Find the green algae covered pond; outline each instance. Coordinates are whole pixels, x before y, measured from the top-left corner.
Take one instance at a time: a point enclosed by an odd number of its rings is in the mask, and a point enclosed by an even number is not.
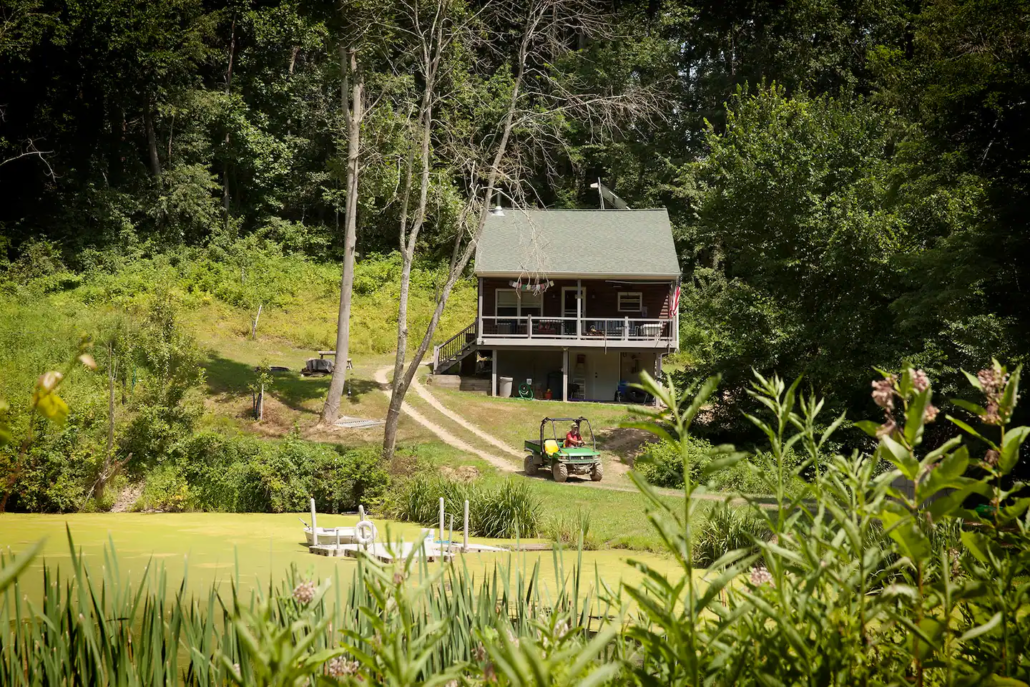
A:
[[[212,584],[227,594],[235,578],[242,591],[265,589],[286,579],[292,565],[308,580],[338,579],[345,588],[351,584],[356,562],[352,559],[326,558],[308,553],[301,524],[297,514],[222,514],[218,513],[144,514],[121,513],[56,515],[12,514],[0,515],[0,545],[5,553],[17,553],[45,538],[43,553],[20,578],[20,589],[32,602],[42,598],[43,566],[59,570],[64,578],[71,566],[68,532],[96,582],[105,574],[105,548],[115,550],[120,580],[137,585],[149,565],[152,574],[163,570],[169,591],[177,589],[185,579],[187,592],[204,598]],[[673,576],[680,575],[673,561],[652,554],[622,550],[582,551],[584,590],[592,588],[595,572],[614,589],[620,581],[637,582],[642,575],[626,561],[639,560]],[[558,589],[554,551],[527,551],[501,554],[471,553],[464,557],[467,568],[478,580],[500,565],[529,571],[539,560],[541,589],[553,593]],[[415,541],[421,529],[416,525],[376,521],[382,537],[388,531],[391,540]],[[357,515],[320,515],[320,527],[354,526]],[[569,579],[580,552],[567,550],[557,554],[565,579]],[[472,538],[476,542],[504,545],[514,543]]]

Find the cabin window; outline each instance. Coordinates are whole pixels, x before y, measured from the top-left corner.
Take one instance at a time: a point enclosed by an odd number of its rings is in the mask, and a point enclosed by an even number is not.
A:
[[[529,316],[538,317],[542,316],[542,306],[543,298],[541,293],[518,292],[513,289],[497,289],[496,294],[496,304],[495,315],[499,317],[513,316],[518,317],[525,317]]]
[[[640,313],[643,309],[643,300],[641,292],[620,292],[618,295],[618,312],[623,313]]]

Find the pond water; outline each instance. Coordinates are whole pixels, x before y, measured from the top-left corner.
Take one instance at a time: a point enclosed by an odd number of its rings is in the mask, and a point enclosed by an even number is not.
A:
[[[235,577],[244,591],[267,589],[271,579],[275,584],[284,579],[293,564],[304,578],[321,580],[338,578],[342,586],[349,587],[356,564],[353,559],[328,558],[308,553],[299,516],[308,521],[308,514],[119,514],[56,515],[14,514],[0,515],[0,546],[8,553],[17,553],[40,539],[46,539],[43,555],[21,576],[21,590],[33,601],[42,598],[42,566],[61,568],[62,578],[70,568],[71,559],[67,531],[83,557],[95,582],[103,577],[105,547],[116,551],[120,578],[137,584],[148,565],[165,570],[169,591],[177,589],[185,577],[188,591],[205,597],[212,583],[227,594]],[[626,561],[631,559],[645,562],[674,578],[681,575],[672,560],[651,554],[621,550],[583,551],[583,591],[594,586],[595,572],[614,589],[620,581],[638,582],[642,575]],[[528,571],[539,560],[541,588],[551,595],[557,590],[554,554],[551,550],[499,554],[469,553],[464,562],[478,580],[499,564],[515,566]],[[390,540],[415,541],[421,528],[410,524],[376,521],[381,537],[388,533]],[[354,526],[357,515],[319,515],[320,527]],[[579,554],[574,550],[557,554],[565,578],[570,579]],[[503,545],[510,542],[473,538],[475,542]]]

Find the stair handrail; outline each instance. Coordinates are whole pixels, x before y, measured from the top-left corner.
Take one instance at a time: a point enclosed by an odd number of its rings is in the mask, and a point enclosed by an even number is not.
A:
[[[474,320],[471,324],[441,344],[434,347],[434,372],[436,372],[441,362],[446,362],[459,356],[464,349],[474,342],[475,336],[472,343],[468,341],[468,334],[477,334],[477,326],[478,322]]]

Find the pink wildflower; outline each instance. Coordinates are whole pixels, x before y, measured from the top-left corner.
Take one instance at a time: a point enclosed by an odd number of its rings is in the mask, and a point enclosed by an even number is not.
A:
[[[913,388],[920,393],[929,388],[930,384],[930,380],[924,371],[920,369],[911,371],[910,375]]]
[[[893,375],[884,379],[873,381],[871,385],[873,389],[872,396],[875,403],[880,407],[889,410],[893,409],[893,399],[894,391],[893,386],[895,379]]]
[[[933,404],[928,404],[924,411],[924,422],[929,423],[933,422],[937,416],[939,412],[938,408],[932,405]]]
[[[772,574],[763,566],[757,566],[751,570],[750,579],[751,584],[755,586],[761,586],[767,584],[772,585],[774,584]]]
[[[306,605],[314,599],[316,591],[316,586],[314,582],[306,581],[307,582],[302,582],[296,586],[292,593],[293,597],[298,603]]]
[[[1003,390],[1007,381],[1007,375],[1003,374],[999,369],[992,368],[982,370],[977,373],[977,377],[983,388],[985,395],[989,398],[995,397],[999,392]]]

